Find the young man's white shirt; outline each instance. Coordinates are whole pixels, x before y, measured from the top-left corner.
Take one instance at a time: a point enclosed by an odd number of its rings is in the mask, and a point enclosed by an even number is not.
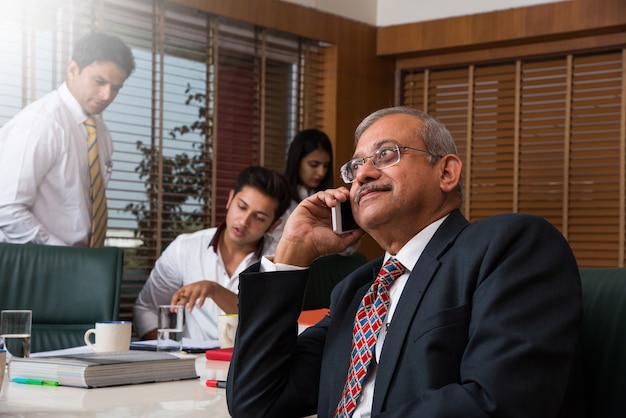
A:
[[[239,274],[248,267],[259,260],[263,253],[263,239],[255,251],[248,254],[231,275],[227,273],[218,247],[219,235],[224,229],[224,223],[220,226],[178,236],[163,252],[157,261],[135,303],[133,321],[137,334],[141,336],[156,328],[158,319],[157,312],[158,305],[170,304],[172,295],[183,286],[203,280],[213,281],[234,293],[238,293]],[[217,317],[225,312],[209,297],[201,308],[195,307],[191,313],[185,312],[185,326],[183,336],[197,341],[217,340]]]

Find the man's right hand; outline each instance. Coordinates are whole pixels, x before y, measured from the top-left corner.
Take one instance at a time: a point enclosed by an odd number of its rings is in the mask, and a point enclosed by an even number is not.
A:
[[[358,229],[339,235],[332,231],[331,208],[337,206],[339,202],[349,200],[349,192],[344,186],[337,189],[330,189],[315,194],[303,200],[288,218],[281,238],[278,244],[273,262],[302,267],[308,267],[317,258],[324,255],[339,253],[357,242],[364,234],[364,230]]]

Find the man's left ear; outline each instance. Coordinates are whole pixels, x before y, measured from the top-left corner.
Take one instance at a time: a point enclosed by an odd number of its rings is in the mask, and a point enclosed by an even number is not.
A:
[[[80,73],[80,68],[77,62],[72,60],[68,63],[68,64],[66,68],[66,74],[67,80],[72,80],[77,77]]]
[[[457,188],[461,178],[462,168],[462,161],[457,155],[451,154],[447,154],[441,158],[440,165],[441,163],[441,177],[440,186],[443,191],[450,192]]]
[[[268,229],[266,232],[267,233],[272,233],[282,222],[283,221],[282,218],[278,218]]]
[[[231,189],[229,193],[229,196],[226,205],[226,209],[229,209],[231,203],[234,197],[234,190]]]

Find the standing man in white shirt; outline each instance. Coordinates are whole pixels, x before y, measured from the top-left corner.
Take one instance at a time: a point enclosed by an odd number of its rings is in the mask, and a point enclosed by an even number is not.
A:
[[[187,310],[184,336],[198,341],[217,340],[217,315],[237,313],[237,296],[240,273],[267,253],[269,241],[264,236],[280,224],[282,215],[290,203],[290,196],[287,183],[283,176],[272,170],[257,166],[250,166],[240,173],[234,190],[230,191],[225,222],[216,227],[178,236],[164,251],[157,261],[135,304],[133,323],[139,336],[145,339],[157,339],[158,306],[166,304],[186,305]]]
[[[110,133],[99,116],[115,98],[126,80],[136,67],[131,49],[116,37],[100,33],[92,33],[80,39],[76,44],[66,72],[67,80],[59,88],[27,106],[0,129],[0,233],[0,242],[79,246],[89,246],[92,224],[92,204],[90,196],[90,173],[88,155],[88,132],[85,124],[90,117],[95,121],[98,158],[103,187],[111,177],[113,147]],[[103,239],[97,244],[91,246],[101,246]]]

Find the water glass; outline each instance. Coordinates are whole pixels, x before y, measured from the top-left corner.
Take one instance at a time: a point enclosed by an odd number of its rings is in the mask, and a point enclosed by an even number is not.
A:
[[[30,357],[30,346],[32,319],[32,310],[2,310],[0,313],[0,338],[4,340],[5,349],[11,356],[20,357]]]
[[[184,326],[184,306],[180,305],[160,305],[158,309],[157,346],[157,351],[161,351],[178,352],[182,351],[182,342]]]

